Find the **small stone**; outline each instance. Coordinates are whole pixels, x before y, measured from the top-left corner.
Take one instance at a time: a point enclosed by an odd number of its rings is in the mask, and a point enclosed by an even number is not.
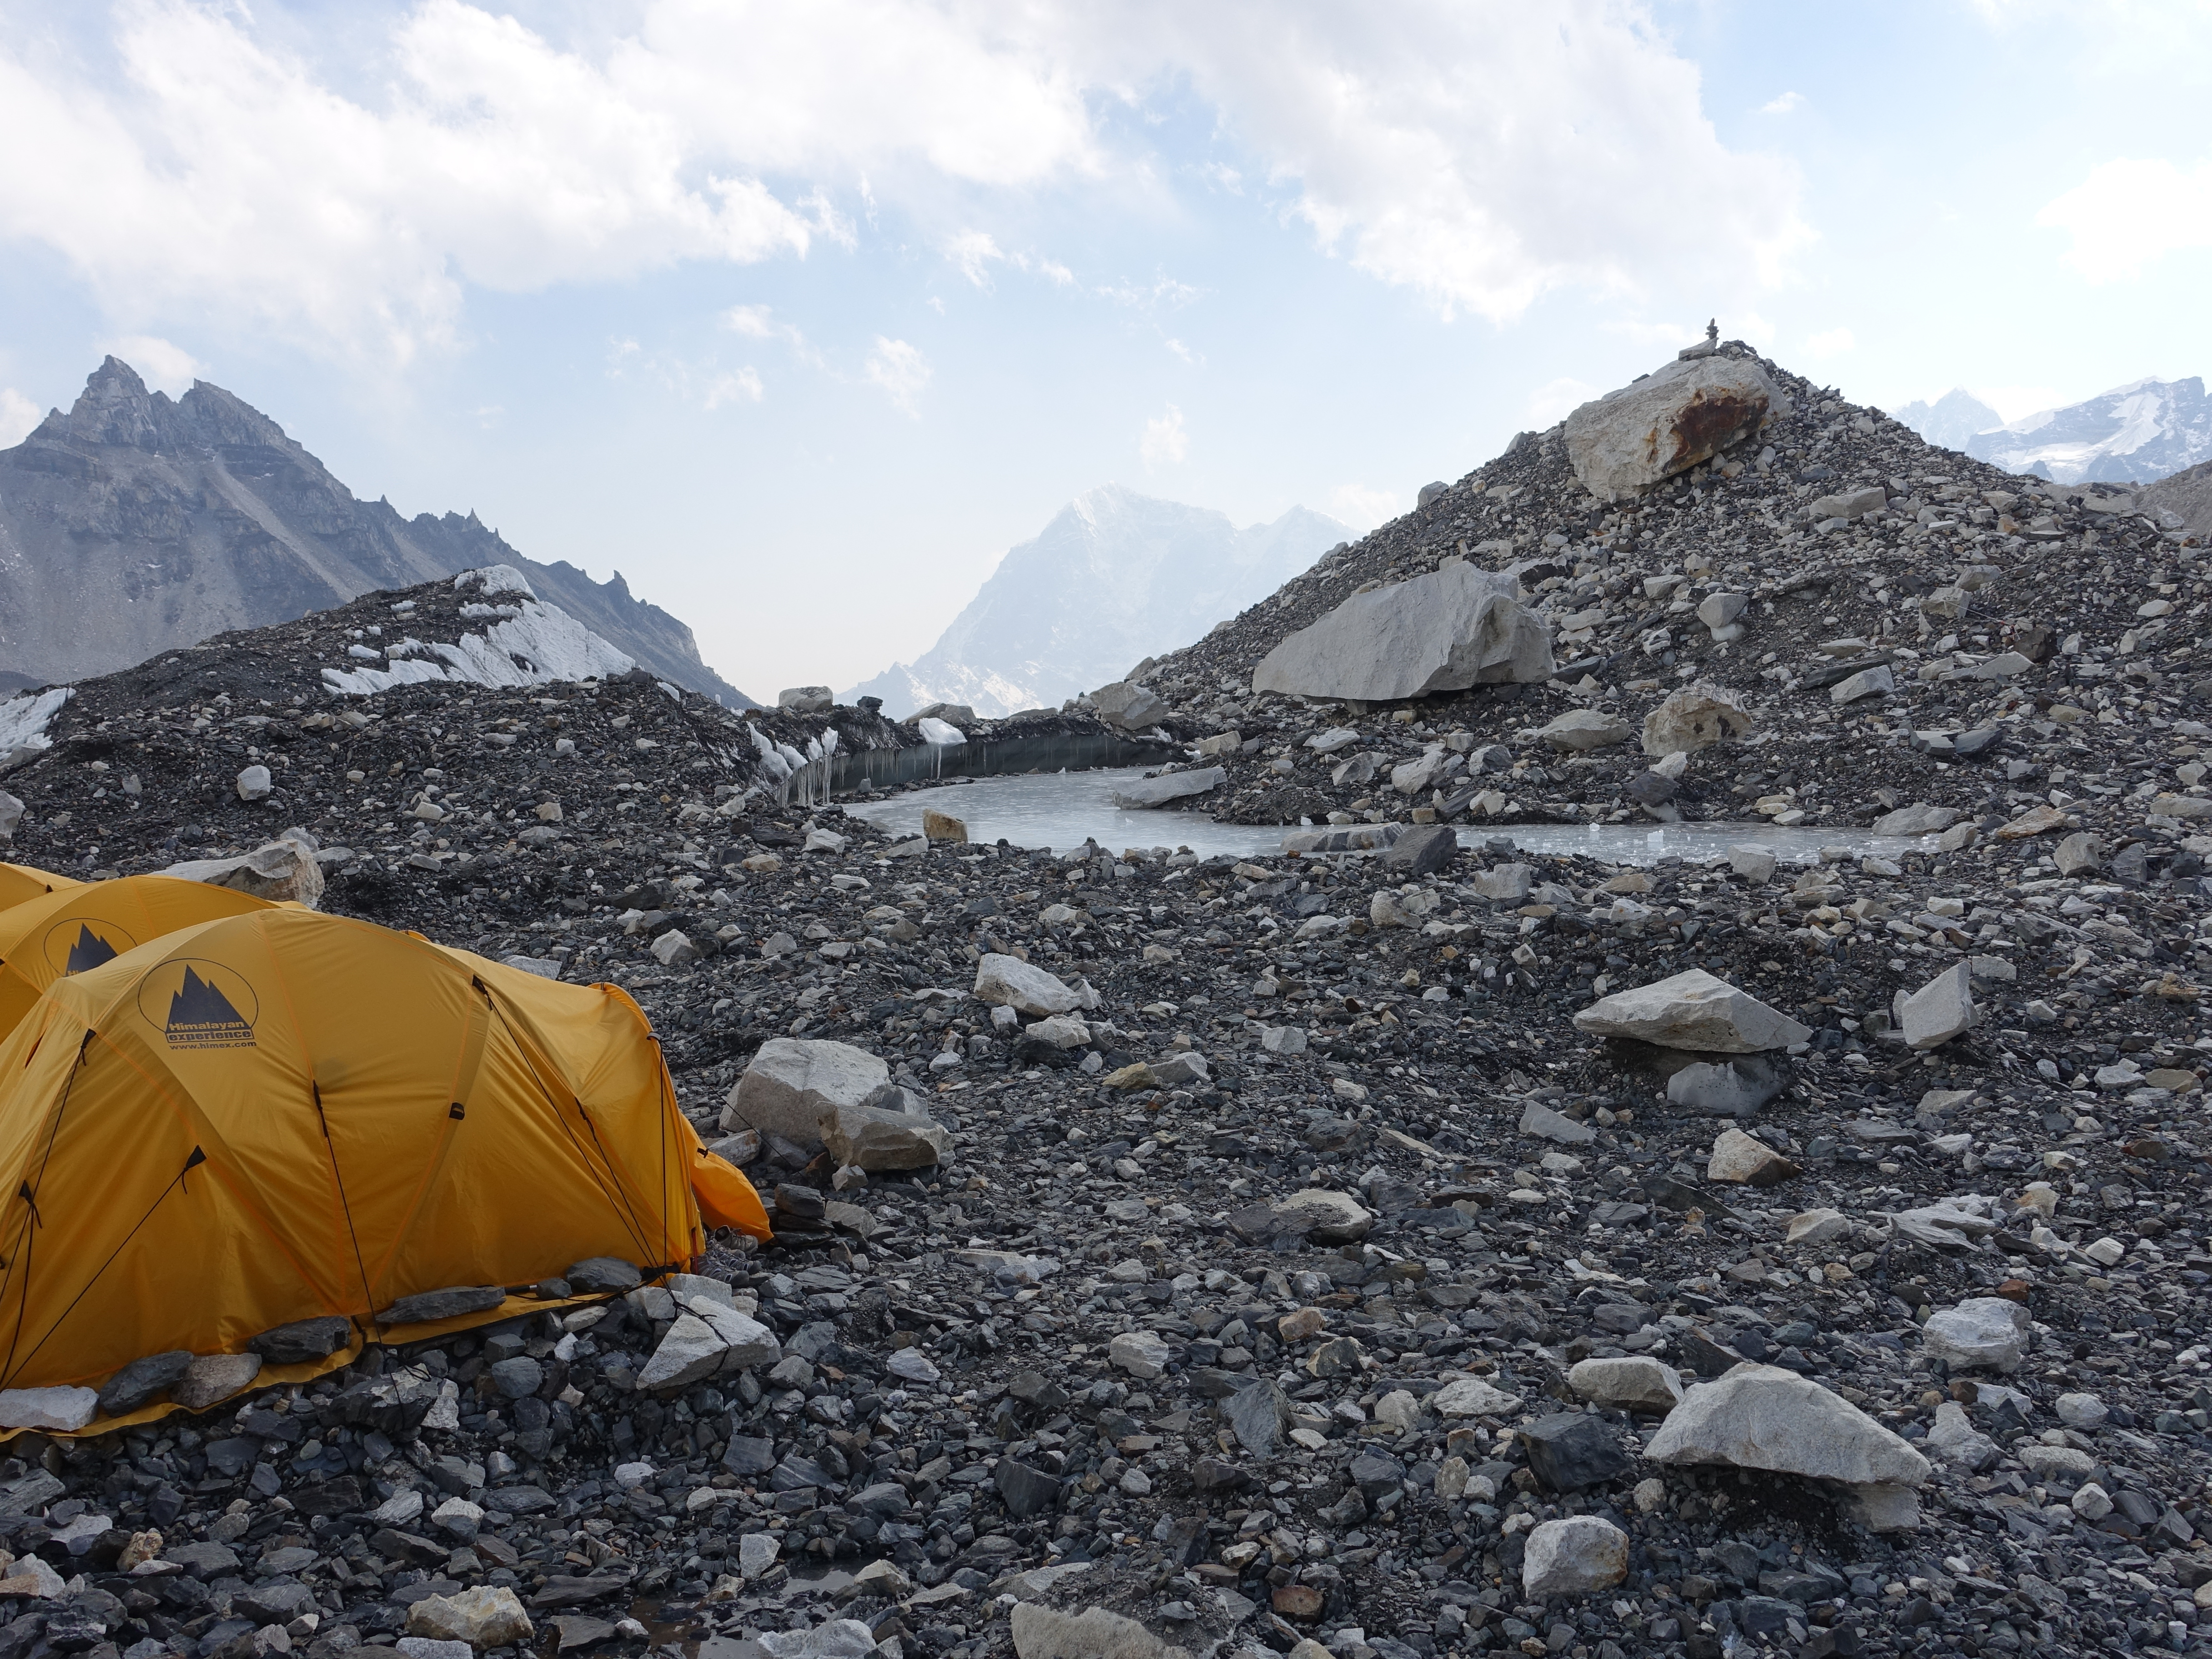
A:
[[[1535,733],[1536,737],[1562,752],[1580,753],[1626,743],[1633,733],[1633,728],[1622,718],[1592,709],[1574,709],[1559,715]]]
[[[1010,1616],[1011,1637],[1017,1659],[1191,1659],[1186,1649],[1163,1642],[1136,1621],[1095,1606],[1079,1613],[1049,1609],[1034,1601],[1021,1601],[1012,1607]],[[787,1656],[771,1655],[771,1659],[788,1659]]]
[[[1920,990],[1904,999],[1899,1007],[1899,1020],[1908,1047],[1917,1049],[1932,1048],[1966,1031],[1976,1023],[1978,1016],[1972,994],[1970,963],[1960,962],[1922,987]]]
[[[246,1346],[271,1365],[310,1363],[327,1357],[347,1346],[351,1337],[351,1322],[342,1316],[326,1316],[296,1322],[267,1331],[250,1340]]]
[[[1759,1139],[1737,1129],[1723,1130],[1714,1144],[1706,1171],[1708,1180],[1760,1187],[1772,1186],[1798,1175],[1798,1165]]]
[[[1973,1297],[1932,1314],[1921,1330],[1926,1352],[1954,1368],[1983,1367],[2008,1372],[2017,1368],[2024,1357],[2030,1315],[2021,1304],[2003,1297]]]
[[[1628,1540],[1626,1534],[1608,1522],[1594,1516],[1577,1516],[1542,1522],[1529,1531],[1522,1570],[1523,1593],[1529,1596],[1588,1595],[1619,1584],[1627,1577]]]
[[[931,842],[963,844],[969,840],[968,827],[963,820],[933,808],[925,807],[922,816],[923,836]]]
[[[1771,848],[1750,843],[1739,843],[1729,846],[1727,854],[1732,871],[1755,884],[1772,880],[1778,864],[1777,856]]]
[[[1790,1218],[1786,1226],[1785,1243],[1793,1245],[1817,1246],[1828,1243],[1844,1236],[1850,1230],[1850,1219],[1841,1212],[1832,1209],[1817,1208],[1808,1210]]]
[[[443,1641],[465,1642],[474,1650],[505,1646],[526,1641],[535,1632],[527,1613],[512,1589],[482,1586],[445,1596],[431,1595],[414,1602],[408,1611],[406,1626],[409,1634]]]
[[[503,1305],[507,1296],[501,1286],[458,1286],[422,1292],[402,1297],[377,1316],[379,1323],[389,1326],[431,1322],[491,1311]]]
[[[1648,1357],[1634,1356],[1623,1358],[1591,1358],[1578,1362],[1568,1371],[1568,1385],[1584,1400],[1607,1408],[1662,1414],[1670,1412],[1684,1395],[1680,1376],[1674,1368]]]
[[[201,1356],[194,1358],[182,1380],[170,1388],[171,1401],[187,1410],[203,1410],[228,1398],[251,1385],[258,1376],[264,1362],[258,1354]]]
[[[269,767],[258,763],[247,766],[236,774],[235,792],[240,801],[257,802],[266,799],[272,791],[272,777]]]
[[[2081,1392],[2069,1392],[2059,1395],[2054,1402],[2054,1409],[2060,1420],[2068,1426],[2086,1431],[2093,1431],[2105,1424],[2110,1414],[2109,1409],[2097,1395]]]
[[[0,1428],[42,1430],[70,1432],[83,1429],[92,1419],[98,1407],[99,1395],[88,1387],[54,1386],[40,1388],[0,1390]]]
[[[1544,1417],[1517,1431],[1533,1474],[1547,1490],[1557,1492],[1577,1492],[1608,1481],[1626,1470],[1632,1462],[1601,1419],[1582,1413],[1569,1413]]]
[[[1525,1105],[1518,1124],[1520,1133],[1569,1146],[1589,1145],[1596,1139],[1596,1129],[1590,1125],[1575,1121],[1533,1099]]]
[[[195,1357],[188,1351],[179,1350],[142,1358],[118,1371],[103,1384],[96,1397],[100,1412],[112,1418],[125,1415],[160,1399],[185,1377]]]
[[[1109,1363],[1140,1379],[1151,1379],[1163,1375],[1170,1359],[1170,1351],[1161,1337],[1149,1330],[1114,1335],[1109,1345]]]
[[[2075,1515],[2084,1521],[2091,1522],[2100,1522],[2112,1512],[2114,1505],[2108,1493],[2097,1483],[2091,1481],[2078,1486],[2069,1500],[2069,1506]]]
[[[1449,1418],[1490,1417],[1499,1418],[1514,1415],[1522,1408],[1522,1396],[1503,1391],[1480,1377],[1463,1377],[1449,1382],[1431,1397],[1430,1404],[1438,1415]]]

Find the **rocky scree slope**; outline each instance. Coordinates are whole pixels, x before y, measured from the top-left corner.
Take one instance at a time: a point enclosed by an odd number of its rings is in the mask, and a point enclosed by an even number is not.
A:
[[[1185,804],[1240,823],[1377,821],[1434,815],[1458,823],[1771,818],[1784,823],[1867,825],[1900,805],[1922,799],[1993,827],[2038,805],[2136,822],[2134,799],[2195,792],[2211,686],[2200,622],[2209,596],[2201,538],[2173,512],[2098,486],[2062,490],[1922,443],[1907,428],[1760,362],[1780,397],[1761,434],[1641,496],[1607,504],[1575,477],[1560,429],[1522,435],[1504,454],[1340,553],[1193,646],[1141,671],[1179,737],[1212,740],[1192,764],[1227,768],[1225,787]],[[1401,582],[1456,557],[1517,574],[1521,593],[1552,624],[1558,672],[1547,684],[1494,686],[1374,708],[1250,692],[1251,671],[1274,645],[1366,587]],[[1710,689],[1730,708],[1728,739],[1656,772],[1644,725],[1668,696]],[[1538,735],[1565,715],[1582,732]]]
[[[472,514],[402,518],[386,501],[362,502],[274,422],[225,390],[198,381],[177,401],[148,389],[130,366],[108,356],[68,413],[56,410],[18,447],[0,452],[0,686],[10,689],[107,672],[227,630],[264,625],[337,605],[369,591],[401,588],[465,569],[502,563],[526,570],[536,588],[661,677],[738,708],[753,705],[701,662],[689,628],[665,611],[632,598],[619,574],[602,585],[571,565],[526,561]]]
[[[2209,1615],[2212,1348],[2197,941],[2206,902],[2167,835],[2127,873],[2075,864],[2058,832],[1792,871],[1527,858],[1413,835],[1383,856],[1201,861],[1179,854],[896,843],[831,807],[781,809],[726,713],[635,676],[577,685],[411,684],[336,701],[318,691],[326,646],[405,601],[392,598],[84,684],[3,782],[23,803],[11,855],[55,868],[143,870],[303,827],[325,845],[328,907],[631,991],[653,1018],[686,1112],[748,1165],[777,1217],[767,1251],[724,1237],[684,1293],[751,1310],[776,1349],[724,1357],[695,1338],[665,1288],[386,1354],[309,1387],[252,1390],[204,1413],[82,1443],[17,1437],[0,1473],[9,1641],[155,1653],[313,1654],[459,1633],[497,1655],[732,1635],[785,1655],[1280,1652],[1312,1639],[1346,1659],[1539,1650],[1566,1654],[2179,1651]],[[1765,1002],[1770,1099],[1718,1121],[1659,1081],[1684,1055],[1577,1030],[1593,999],[1702,968]],[[733,1085],[788,1070],[793,1042],[934,1119],[951,1151],[924,1168],[865,1170],[780,1136],[726,1131]],[[1966,981],[1979,1021],[1918,1049],[1895,1040],[1888,988]],[[1757,1454],[1718,1433],[1713,1404],[1784,1384],[1806,1390]],[[1821,1477],[1922,1483],[1879,1533]],[[819,740],[821,720],[757,716],[787,746]],[[657,1386],[682,1342],[713,1372]],[[258,763],[274,787],[248,802],[234,779]]]

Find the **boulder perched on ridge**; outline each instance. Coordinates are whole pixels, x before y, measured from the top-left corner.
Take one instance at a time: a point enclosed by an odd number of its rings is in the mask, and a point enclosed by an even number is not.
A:
[[[1459,562],[1419,577],[1353,594],[1318,622],[1288,636],[1263,659],[1253,672],[1253,690],[1360,701],[1393,701],[1485,684],[1543,682],[1554,669],[1548,625],[1515,597],[1510,580]]]
[[[1708,459],[1723,447],[1758,429],[1775,398],[1774,389],[1756,362],[1715,355],[1677,362],[1575,410],[1565,422],[1566,454],[1577,478],[1603,501],[1636,493]]]

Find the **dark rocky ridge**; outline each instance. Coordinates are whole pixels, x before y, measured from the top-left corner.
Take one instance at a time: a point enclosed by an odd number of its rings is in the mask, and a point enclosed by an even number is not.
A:
[[[149,391],[128,365],[109,356],[68,413],[55,410],[23,443],[0,454],[0,686],[58,684],[116,670],[222,632],[286,621],[375,590],[400,588],[468,568],[506,562],[526,571],[537,590],[660,677],[741,708],[752,703],[701,662],[690,629],[663,610],[632,598],[620,574],[599,584],[571,565],[527,561],[471,514],[402,517],[386,501],[361,501],[274,422],[225,390],[198,381],[178,400]]]

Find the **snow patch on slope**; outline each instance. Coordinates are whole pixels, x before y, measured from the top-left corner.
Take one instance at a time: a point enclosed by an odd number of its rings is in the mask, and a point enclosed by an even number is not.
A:
[[[510,567],[494,566],[455,578],[456,587],[480,586],[485,592],[526,594],[520,605],[471,606],[468,610],[500,617],[481,634],[467,633],[453,644],[407,638],[385,648],[385,668],[322,669],[325,688],[338,695],[370,696],[397,685],[444,681],[507,688],[612,677],[629,672],[635,661],[557,607],[537,600],[525,579]]]
[[[40,750],[50,746],[46,732],[54,716],[75,694],[72,687],[52,688],[31,696],[18,696],[0,702],[0,756],[17,749]]]

